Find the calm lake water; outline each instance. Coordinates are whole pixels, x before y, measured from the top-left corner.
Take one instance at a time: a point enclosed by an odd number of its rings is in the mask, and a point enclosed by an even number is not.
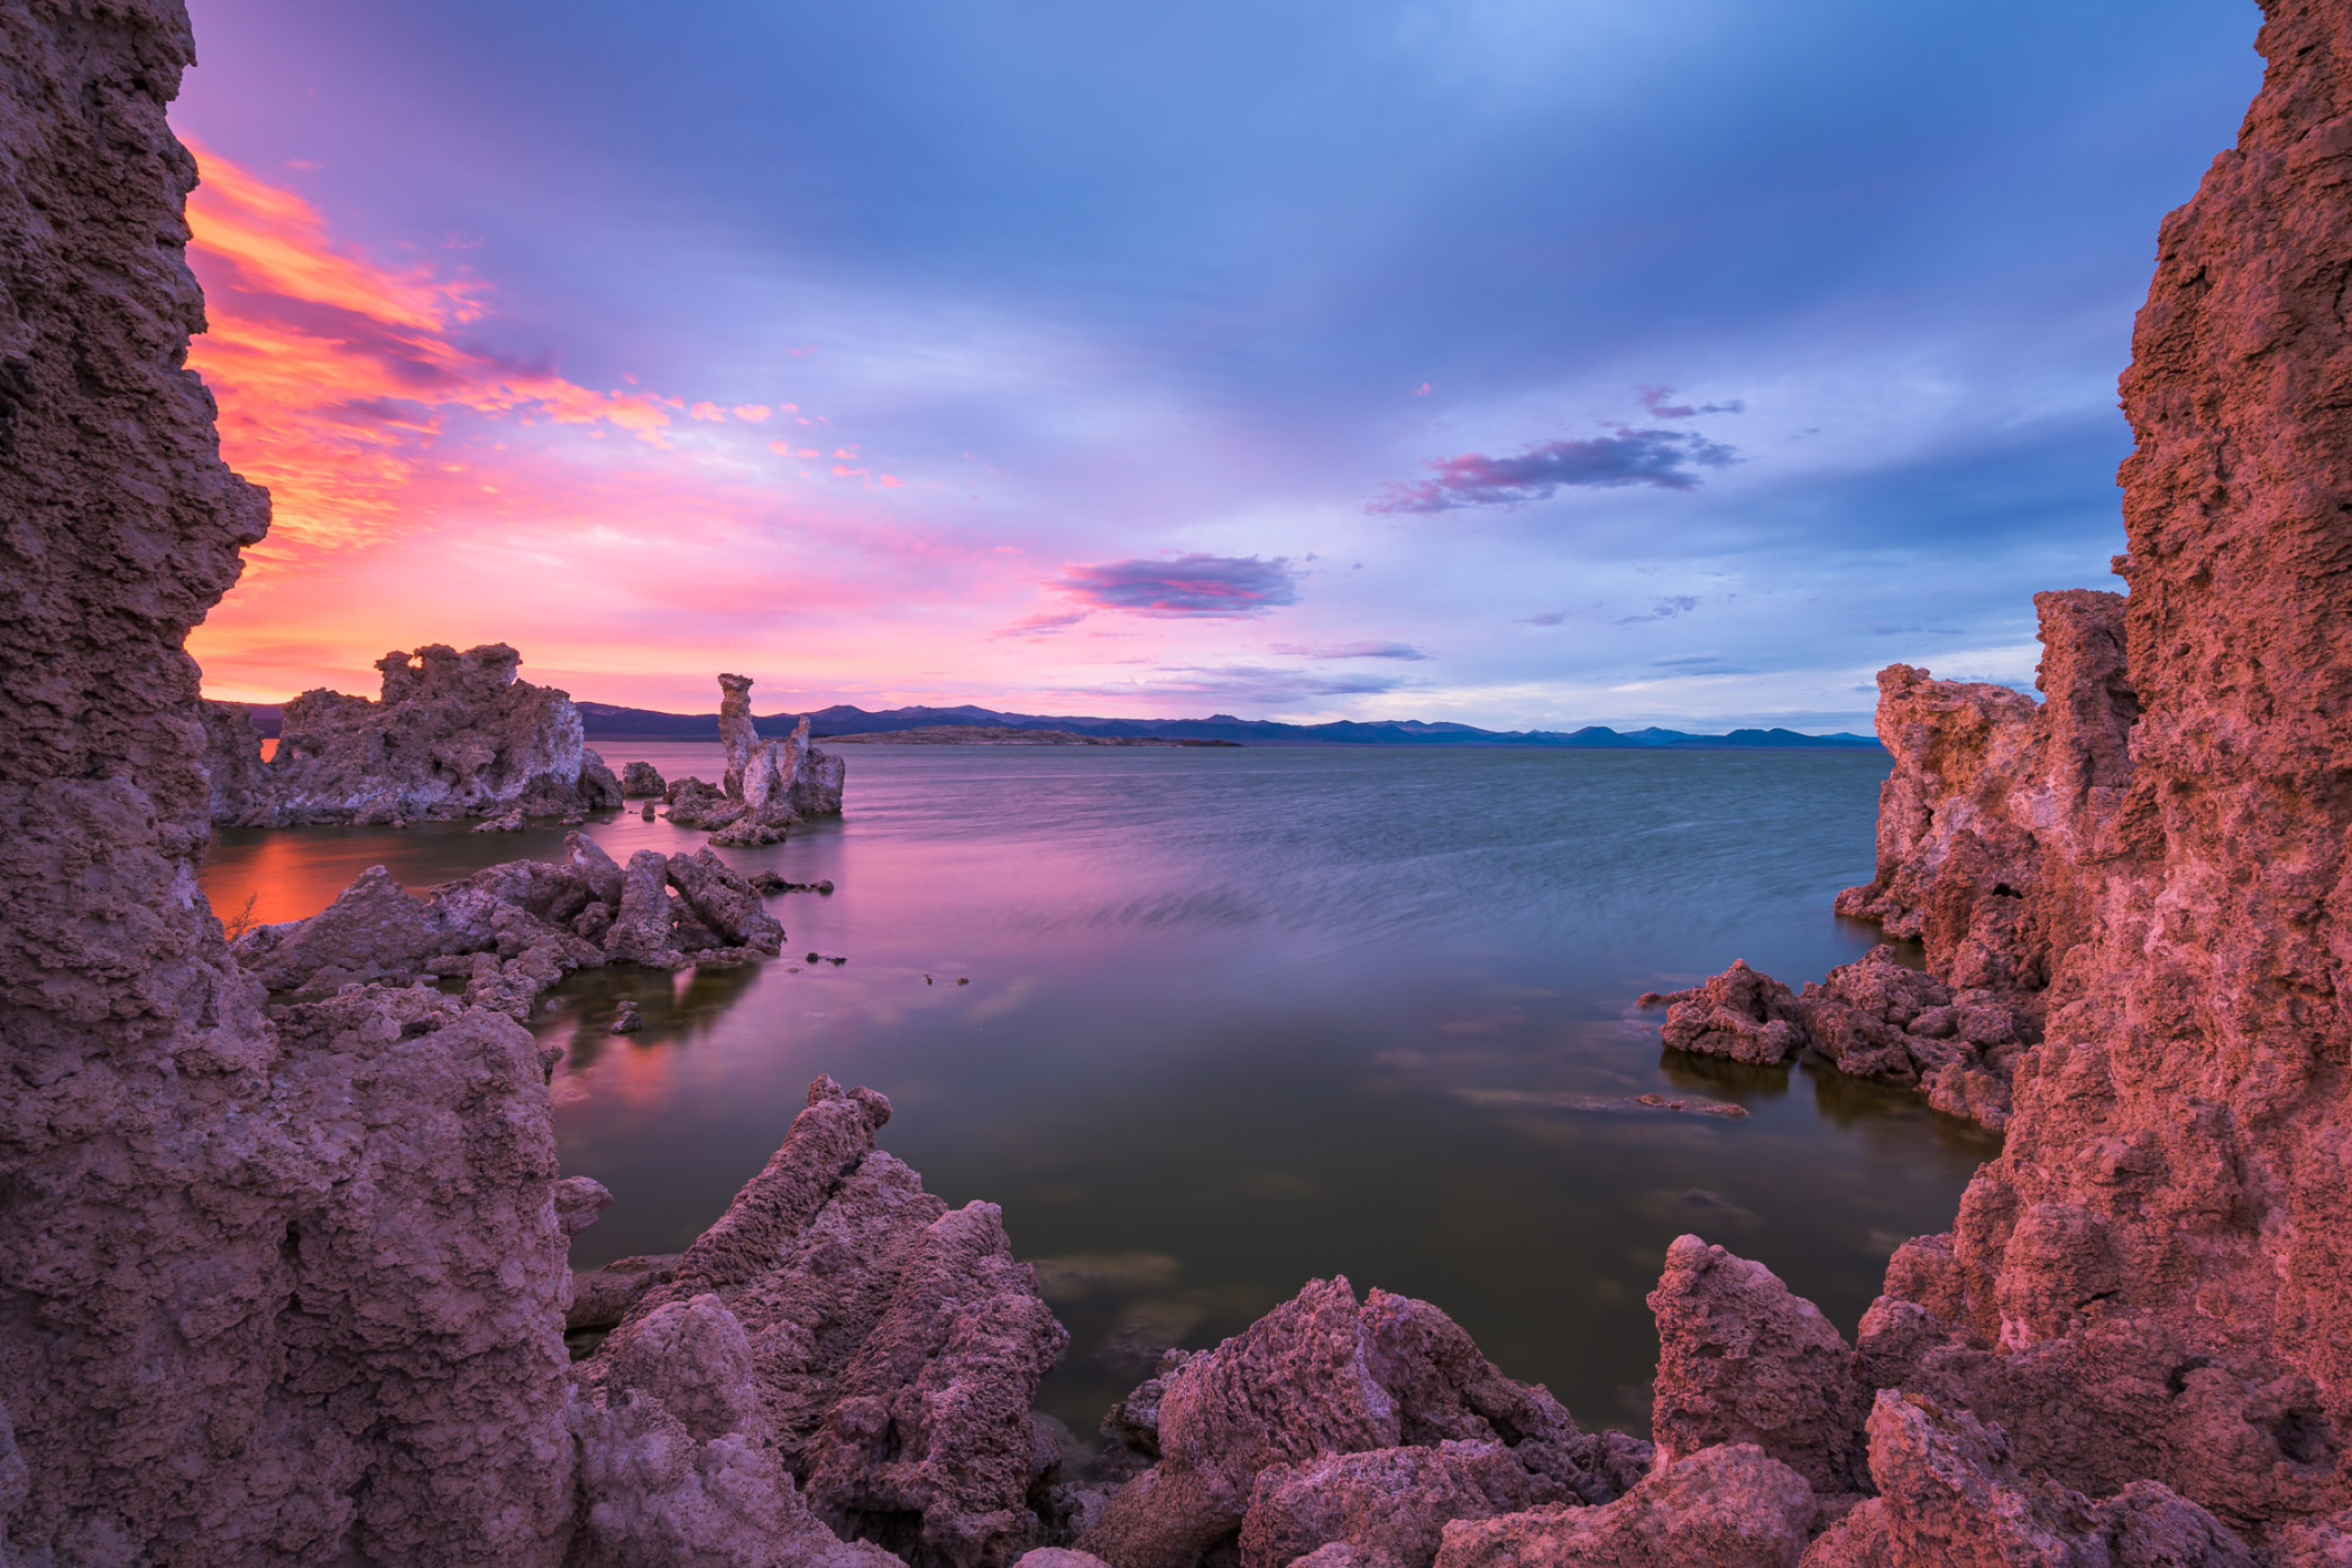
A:
[[[769,900],[789,932],[784,959],[711,976],[616,970],[575,976],[548,1000],[537,1032],[569,1049],[552,1086],[564,1168],[605,1181],[617,1200],[573,1247],[575,1266],[687,1245],[774,1150],[817,1073],[885,1090],[897,1111],[881,1139],[947,1201],[1001,1203],[1018,1256],[1035,1261],[1073,1342],[1040,1402],[1085,1434],[1168,1344],[1211,1345],[1322,1274],[1436,1301],[1511,1375],[1547,1383],[1586,1424],[1645,1428],[1655,1341],[1645,1303],[1670,1238],[1690,1230],[1770,1265],[1850,1335],[1901,1238],[1946,1227],[1988,1140],[1898,1094],[1828,1075],[1668,1058],[1634,997],[1690,982],[1739,956],[1795,984],[1866,951],[1875,933],[1830,914],[1835,891],[1871,874],[1879,753],[899,748],[848,746],[847,815],[730,862],[839,888]],[[215,908],[268,921],[312,912],[372,863],[419,888],[505,858],[560,856],[562,829],[481,836],[460,828],[222,832],[205,873]],[[1737,1102],[1747,1119],[1564,1110],[1557,1098],[1652,1093]],[[616,857],[706,841],[630,813],[589,828]],[[718,746],[613,742],[603,755],[718,778]],[[603,1032],[618,998],[639,1001],[647,1027],[630,1038]]]

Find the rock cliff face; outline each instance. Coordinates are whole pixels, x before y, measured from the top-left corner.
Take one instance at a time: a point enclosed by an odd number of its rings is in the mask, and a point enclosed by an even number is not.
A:
[[[1881,733],[1897,760],[1882,801],[1878,875],[1838,905],[1925,942],[1932,975],[1907,977],[1877,955],[1799,998],[1810,1042],[1850,1070],[1927,1078],[1938,1043],[1973,1043],[1968,1070],[2006,1079],[2007,1147],[1972,1182],[1951,1232],[1906,1243],[1860,1332],[1854,1367],[1877,1399],[1867,1427],[1871,1480],[1880,1494],[1815,1545],[1808,1563],[2250,1562],[2258,1548],[2290,1564],[2344,1562],[2352,1490],[2343,1458],[2352,1410],[2352,1115],[2346,1091],[2352,1061],[2352,333],[2342,287],[2352,267],[2352,2],[2272,0],[2259,42],[2269,69],[2234,150],[2217,158],[2193,202],[2167,219],[2122,392],[2138,444],[2123,469],[2130,594],[2041,594],[2043,703],[1895,666],[1882,676]],[[1753,1039],[1769,1010],[1759,1001],[1715,1036]]]
[[[2018,948],[2048,966],[2046,1041],[2019,1067],[2007,1148],[1972,1183],[1953,1233],[1905,1247],[1861,1337],[1878,1377],[2000,1423],[2020,1466],[2093,1496],[2153,1479],[2254,1533],[2352,1501],[2341,1456],[2352,1414],[2352,1188],[2346,898],[2352,896],[2352,335],[2341,298],[2352,257],[2352,5],[2337,0],[2275,0],[2259,40],[2269,69],[2234,150],[2217,158],[2192,203],[2168,218],[2122,390],[2138,444],[2125,468],[2125,663],[2104,684],[2132,693],[2127,748],[2094,705],[2067,764],[2090,823],[2046,838],[2038,931]]]
[[[1807,1046],[1845,1074],[1917,1089],[1939,1109],[1999,1130],[2009,1122],[2018,1059],[2042,1037],[2052,977],[2060,958],[2086,936],[2095,917],[2090,886],[2133,772],[2127,741],[2141,709],[2124,667],[2124,596],[2086,590],[2036,595],[2043,655],[2037,675],[2041,704],[2004,686],[1936,681],[1917,668],[1895,664],[1881,673],[1877,729],[1894,763],[1882,792],[1874,881],[1840,893],[1836,909],[1924,944],[1928,972],[1912,970],[1887,946],[1805,987],[1801,996],[1739,963],[1697,989],[1653,999],[1669,1004],[1661,1039],[1675,1049],[1774,1064]]]
[[[414,991],[331,999],[267,1022],[260,986],[237,969],[194,878],[212,809],[196,668],[182,647],[266,527],[266,500],[220,463],[207,391],[180,364],[202,305],[183,257],[182,200],[196,174],[164,117],[192,50],[185,13],[170,0],[6,0],[0,15],[0,570],[12,588],[0,643],[0,868],[10,912],[0,927],[0,1384],[14,1444],[0,1477],[0,1530],[18,1562],[74,1563],[548,1562],[569,1510],[563,1360],[554,1329],[565,1277],[543,1081],[529,1035],[503,1018]]]
[[[382,694],[373,701],[318,688],[284,705],[280,742],[268,762],[258,762],[258,742],[235,709],[207,703],[208,762],[213,776],[213,821],[224,825],[377,824],[422,818],[547,815],[619,807],[621,784],[583,739],[582,720],[565,693],[514,679],[521,655],[501,643],[459,652],[439,644],[379,660]]]

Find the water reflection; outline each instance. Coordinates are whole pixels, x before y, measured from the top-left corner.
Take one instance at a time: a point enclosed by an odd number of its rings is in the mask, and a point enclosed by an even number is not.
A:
[[[1988,1141],[1897,1092],[1804,1067],[1762,1069],[1664,1055],[1633,996],[1689,984],[1739,956],[1794,982],[1860,955],[1877,936],[1828,912],[1836,890],[1868,874],[1882,758],[1867,755],[861,749],[851,754],[850,816],[729,860],[839,891],[770,898],[788,931],[785,958],[751,969],[577,975],[550,998],[538,1031],[567,1052],[553,1086],[565,1168],[604,1179],[618,1199],[574,1248],[579,1264],[683,1247],[767,1158],[817,1072],[885,1089],[899,1110],[882,1140],[950,1201],[995,1201],[1074,1340],[1043,1402],[1084,1432],[1169,1344],[1209,1344],[1324,1273],[1439,1301],[1514,1375],[1544,1381],[1587,1419],[1640,1421],[1655,1346],[1644,1302],[1673,1235],[1690,1229],[1768,1261],[1850,1332],[1900,1238],[1943,1226]],[[560,830],[508,836],[440,829],[224,834],[206,874],[217,907],[254,893],[264,919],[309,912],[372,863],[418,886],[520,853],[558,854]],[[589,828],[615,856],[704,841],[628,812]],[[716,747],[604,745],[607,759],[717,776]],[[1744,1109],[1744,1118],[1589,1107],[1644,1095]],[[641,1032],[605,1032],[624,997],[639,1005]]]

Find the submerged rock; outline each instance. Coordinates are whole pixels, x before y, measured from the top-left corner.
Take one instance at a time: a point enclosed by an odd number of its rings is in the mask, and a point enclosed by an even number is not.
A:
[[[616,962],[670,970],[693,963],[725,966],[780,951],[784,929],[761,908],[756,892],[707,847],[689,857],[640,850],[624,870],[593,840],[576,831],[567,835],[565,863],[512,861],[413,897],[381,867],[371,867],[319,916],[250,929],[233,945],[240,961],[272,991],[318,995],[355,983],[463,977],[467,1000],[525,1020],[537,998],[569,973]],[[622,1001],[609,1030],[628,1033],[641,1026],[634,1001]]]
[[[1731,967],[1697,988],[1660,998],[1670,1010],[1661,1032],[1664,1043],[1674,1049],[1765,1066],[1779,1065],[1804,1045],[1805,1034],[1793,994],[1786,987],[1736,959]]]
[[[624,798],[663,797],[667,795],[668,785],[662,774],[648,761],[633,761],[626,764],[620,781]]]
[[[1832,970],[1823,982],[1807,984],[1801,995],[1740,962],[1692,990],[1643,998],[1670,1005],[1660,1040],[1670,1048],[1770,1066],[1808,1046],[1829,1065],[1850,1076],[1922,1089],[1937,1109],[1999,1131],[2007,1124],[2016,1062],[2040,1036],[2040,1002],[2017,993],[1951,991],[1932,975],[1904,964],[1893,946],[1882,944],[1859,961]]]

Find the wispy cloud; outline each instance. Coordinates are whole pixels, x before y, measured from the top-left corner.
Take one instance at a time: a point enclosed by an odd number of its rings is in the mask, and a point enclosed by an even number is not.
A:
[[[1195,553],[1162,559],[1142,559],[1065,566],[1057,588],[1091,607],[1167,616],[1255,616],[1272,607],[1296,603],[1299,574],[1286,558],[1227,557]]]
[[[1736,449],[1690,433],[1658,429],[1624,429],[1605,436],[1550,443],[1509,458],[1473,453],[1429,462],[1433,479],[1410,482],[1393,482],[1367,509],[1375,513],[1430,513],[1465,506],[1514,505],[1548,497],[1561,487],[1612,488],[1637,485],[1688,491],[1699,484],[1698,469],[1724,468],[1736,458]]]
[[[1626,626],[1668,619],[1689,613],[1697,607],[1697,597],[1690,595],[1674,595],[1657,599],[1648,612],[1616,617],[1611,624]]]
[[[1679,404],[1669,401],[1675,389],[1661,386],[1643,386],[1636,390],[1639,400],[1652,416],[1664,419],[1689,419],[1705,415],[1745,412],[1745,401],[1736,400],[1723,403],[1696,405],[1685,403]]]
[[[1323,660],[1365,659],[1378,659],[1419,661],[1429,657],[1422,650],[1409,644],[1398,642],[1359,642],[1333,645],[1274,644],[1272,650],[1278,653]]]
[[[1064,613],[1042,613],[1024,617],[989,635],[995,638],[1041,637],[1063,631],[1088,619],[1088,611],[1074,611]]]
[[[1522,623],[1545,627],[1560,626],[1569,618],[1567,613],[1563,611],[1542,612],[1521,619]]]

